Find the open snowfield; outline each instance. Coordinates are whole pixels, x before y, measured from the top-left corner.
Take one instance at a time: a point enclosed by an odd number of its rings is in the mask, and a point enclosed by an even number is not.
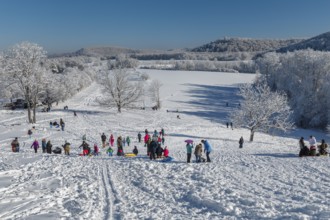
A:
[[[163,84],[161,91],[163,108],[159,111],[145,110],[124,110],[122,114],[117,114],[115,109],[100,107],[94,100],[102,94],[97,83],[84,90],[71,99],[55,107],[51,112],[37,114],[36,130],[31,140],[26,133],[32,126],[26,123],[26,112],[0,110],[0,219],[27,219],[31,220],[50,219],[222,219],[330,219],[330,157],[297,158],[299,150],[298,141],[300,136],[315,135],[318,141],[322,139],[330,140],[324,133],[310,130],[296,130],[289,134],[279,136],[256,133],[254,142],[248,142],[249,130],[233,128],[233,130],[225,126],[227,113],[237,107],[239,99],[235,94],[239,83],[252,82],[255,76],[251,74],[142,70],[150,75],[152,79],[159,79]],[[131,152],[134,145],[138,146],[139,154],[136,158],[110,157],[105,154],[105,149],[101,149],[101,156],[86,157],[78,156],[83,134],[87,134],[87,141],[91,146],[96,142],[100,147],[102,131],[109,137],[111,133],[116,137],[129,135],[132,140],[131,146],[123,148],[125,152]],[[136,140],[139,130],[143,136],[146,128],[150,131],[165,129],[165,143],[175,160],[169,163],[149,160],[146,156],[146,148]],[[211,163],[186,163],[186,150],[184,140],[193,139],[197,144],[202,139],[208,139],[212,146]],[[71,156],[35,153],[30,147],[35,137],[40,141],[44,137],[51,140],[54,147],[63,145],[65,140],[71,143]],[[49,121],[54,120],[58,122],[61,117],[67,125],[64,132],[49,127]],[[21,152],[12,154],[10,144],[14,137],[18,137],[21,145]],[[241,135],[246,140],[243,149],[238,149],[238,141]],[[78,117],[73,116],[73,110],[77,111]],[[68,111],[62,110],[65,105],[69,107]]]

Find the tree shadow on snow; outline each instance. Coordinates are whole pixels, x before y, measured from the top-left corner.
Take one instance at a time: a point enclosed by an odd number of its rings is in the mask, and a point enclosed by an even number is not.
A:
[[[51,110],[51,112],[66,112],[74,114],[74,110],[77,114],[77,116],[87,114],[93,115],[106,114],[108,115],[112,113],[102,111],[98,111],[92,110],[94,111],[86,110],[78,110],[72,109],[68,110],[60,109],[53,109],[55,110]]]
[[[183,84],[191,88],[187,92],[192,99],[193,100],[187,101],[180,101],[180,103],[184,103],[190,105],[192,108],[200,110],[193,111],[189,111],[181,110],[180,113],[201,117],[214,122],[225,124],[228,120],[228,116],[230,111],[239,107],[239,103],[241,99],[236,93],[240,90],[236,87],[216,86],[209,85],[193,84]]]

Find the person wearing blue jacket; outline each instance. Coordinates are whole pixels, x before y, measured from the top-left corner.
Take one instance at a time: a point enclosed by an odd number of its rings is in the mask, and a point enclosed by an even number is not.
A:
[[[209,155],[210,154],[212,150],[212,146],[210,144],[207,140],[201,140],[201,141],[204,145],[204,152],[206,153],[207,161],[207,162],[211,162]]]

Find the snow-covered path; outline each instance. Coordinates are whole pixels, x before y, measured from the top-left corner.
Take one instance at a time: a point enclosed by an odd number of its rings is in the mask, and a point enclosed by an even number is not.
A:
[[[108,109],[98,106],[94,99],[101,95],[98,86],[94,84],[66,102],[62,103],[51,112],[38,114],[39,120],[33,138],[40,140],[43,136],[51,140],[54,146],[61,146],[66,139],[72,144],[70,156],[38,153],[34,154],[30,148],[32,141],[26,134],[28,127],[24,112],[2,111],[0,117],[0,142],[2,151],[0,155],[0,219],[168,219],[330,219],[330,161],[328,157],[298,158],[298,138],[293,134],[283,137],[257,133],[253,143],[246,141],[243,149],[238,149],[238,140],[241,135],[247,140],[250,133],[243,129],[229,129],[224,125],[226,113],[237,106],[237,98],[235,94],[237,83],[251,82],[254,76],[245,74],[156,71],[148,70],[150,77],[160,79],[164,85],[161,90],[163,100],[163,109],[159,111],[145,110],[131,110],[118,114],[112,109]],[[108,137],[112,132],[116,139],[119,135],[131,137],[132,143],[124,148],[124,152],[131,152],[135,144],[139,150],[139,155],[133,158],[109,157],[105,154],[105,149],[101,149],[101,155],[96,157],[79,157],[82,134],[86,134],[88,143],[92,146],[95,142],[100,146],[100,135],[104,132]],[[165,142],[175,160],[170,163],[149,160],[146,156],[146,149],[142,144],[137,142],[137,132],[143,133],[146,128],[150,131],[164,129],[166,133]],[[186,163],[185,139],[192,139],[197,143],[206,138],[212,144],[211,163]],[[23,146],[20,153],[10,153],[9,142],[17,135]],[[63,118],[66,124],[65,132],[49,127],[49,121]],[[328,137],[315,131],[302,130],[294,132],[300,136],[314,135],[319,139]],[[77,110],[78,116],[74,118],[72,110]],[[65,105],[69,105],[69,111],[62,110]],[[176,118],[179,113],[181,119]]]

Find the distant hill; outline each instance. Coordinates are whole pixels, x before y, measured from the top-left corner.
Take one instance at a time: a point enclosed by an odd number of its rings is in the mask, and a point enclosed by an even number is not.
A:
[[[294,44],[278,49],[277,52],[284,52],[298,50],[308,49],[308,48],[319,51],[330,51],[330,32],[327,32],[317,36]]]
[[[280,48],[286,47],[290,45],[299,43],[304,40],[300,39],[277,40],[265,39],[260,39],[238,38],[223,38],[225,39],[218,40],[193,49],[190,51],[197,52],[257,52],[272,51],[277,50]]]
[[[125,48],[117,47],[93,47],[89,48],[83,48],[75,52],[74,55],[82,56],[80,55],[87,56],[98,56],[111,57],[115,56],[119,54],[133,54],[142,52],[139,50]]]

